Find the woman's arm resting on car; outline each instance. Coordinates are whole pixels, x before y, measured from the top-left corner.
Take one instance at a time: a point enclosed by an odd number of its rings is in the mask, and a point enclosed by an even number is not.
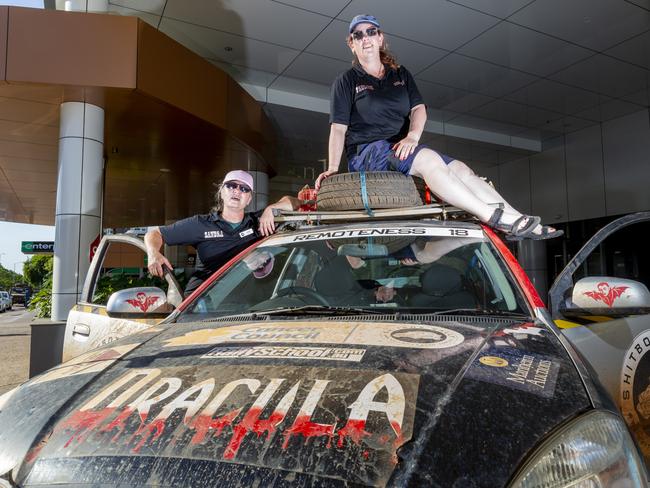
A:
[[[167,266],[170,270],[173,269],[172,265],[164,255],[159,251],[164,243],[163,237],[158,227],[154,227],[145,234],[144,241],[147,250],[148,266],[149,273],[154,276],[163,277],[164,273],[163,265]]]
[[[275,203],[266,207],[259,220],[259,232],[264,236],[272,235],[275,231],[275,225],[273,213],[273,209],[290,210],[296,210],[299,208],[300,202],[297,198],[288,196],[285,195]]]

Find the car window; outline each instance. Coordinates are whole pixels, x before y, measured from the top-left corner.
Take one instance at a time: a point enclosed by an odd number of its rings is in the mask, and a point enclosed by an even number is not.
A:
[[[647,241],[638,237],[650,233],[650,221],[632,224],[622,228],[606,237],[599,246],[595,248],[574,273],[574,282],[583,277],[594,276],[606,276],[622,278],[638,281],[650,287],[650,257],[647,252]]]
[[[424,313],[461,309],[503,311],[524,313],[526,306],[502,259],[490,242],[482,238],[427,236],[405,238],[401,236],[393,238],[338,238],[314,240],[302,240],[274,245],[272,240],[247,254],[217,280],[179,316],[178,321],[194,320],[209,316],[221,316],[312,305]]]
[[[165,280],[152,276],[148,273],[146,261],[146,253],[133,245],[121,242],[110,242],[103,258],[97,279],[94,283],[91,303],[98,305],[106,305],[111,294],[122,289],[137,287],[153,286],[158,287],[167,292],[168,285]]]

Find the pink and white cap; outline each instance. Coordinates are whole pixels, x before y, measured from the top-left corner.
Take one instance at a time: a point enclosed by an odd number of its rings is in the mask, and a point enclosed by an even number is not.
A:
[[[227,173],[224,178],[223,183],[226,183],[232,181],[237,181],[245,184],[252,190],[254,190],[254,180],[251,174],[245,171],[241,170],[234,170]]]

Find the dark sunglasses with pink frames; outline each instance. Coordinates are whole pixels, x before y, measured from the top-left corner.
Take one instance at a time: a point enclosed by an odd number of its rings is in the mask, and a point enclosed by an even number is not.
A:
[[[363,39],[365,37],[371,37],[376,36],[380,32],[378,28],[374,27],[370,27],[365,30],[366,31],[360,30],[353,31],[351,35],[353,39],[359,41]]]
[[[236,189],[238,189],[243,193],[250,193],[252,190],[248,186],[236,183],[230,182],[228,182],[223,185],[227,188],[227,189],[232,191]]]

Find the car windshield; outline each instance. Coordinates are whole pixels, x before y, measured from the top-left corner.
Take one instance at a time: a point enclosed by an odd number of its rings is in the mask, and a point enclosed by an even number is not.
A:
[[[402,226],[287,234],[276,236],[252,250],[223,274],[179,315],[178,321],[201,320],[220,316],[298,310],[313,313],[320,311],[345,310],[363,313],[401,313],[468,312],[528,314],[525,302],[499,254],[479,229],[425,226],[407,227]]]

